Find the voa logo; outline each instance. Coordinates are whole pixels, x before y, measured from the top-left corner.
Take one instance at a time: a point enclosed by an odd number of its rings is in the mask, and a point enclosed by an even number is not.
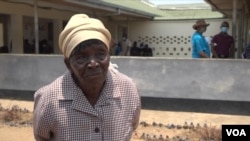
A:
[[[244,129],[239,129],[241,130],[237,129],[226,129],[227,135],[229,136],[233,135],[231,136],[246,136],[246,133]]]

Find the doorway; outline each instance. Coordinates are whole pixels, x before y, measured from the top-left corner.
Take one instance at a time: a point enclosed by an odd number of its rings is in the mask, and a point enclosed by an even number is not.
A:
[[[7,25],[9,17],[8,15],[0,14],[0,53],[8,53],[10,49],[10,47],[8,47],[8,40],[7,36],[8,38],[7,33],[8,33],[7,30]]]

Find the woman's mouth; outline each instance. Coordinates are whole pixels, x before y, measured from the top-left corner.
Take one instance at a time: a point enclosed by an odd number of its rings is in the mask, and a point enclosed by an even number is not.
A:
[[[102,74],[101,71],[88,71],[90,72],[86,72],[85,75],[87,77],[98,77]]]

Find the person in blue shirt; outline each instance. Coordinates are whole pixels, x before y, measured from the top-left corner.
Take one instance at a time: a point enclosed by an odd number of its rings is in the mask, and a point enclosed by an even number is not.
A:
[[[206,23],[204,19],[199,19],[201,20],[197,20],[195,24],[193,25],[193,29],[196,30],[192,37],[192,58],[210,58],[210,48],[208,43],[202,34],[204,33],[209,25],[210,24]]]

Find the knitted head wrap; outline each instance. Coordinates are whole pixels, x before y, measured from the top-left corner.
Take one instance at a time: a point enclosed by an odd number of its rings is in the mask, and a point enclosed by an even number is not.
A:
[[[64,56],[68,58],[75,47],[80,43],[87,40],[92,39],[97,39],[103,42],[109,50],[109,46],[111,39],[111,35],[110,33],[105,27],[101,21],[97,19],[91,18],[84,14],[77,14],[72,16],[63,30],[60,34],[59,37],[59,47],[62,52]]]

